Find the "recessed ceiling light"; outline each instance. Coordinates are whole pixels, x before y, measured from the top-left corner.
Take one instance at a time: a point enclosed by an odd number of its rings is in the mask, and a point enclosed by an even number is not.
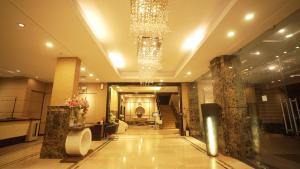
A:
[[[20,28],[24,28],[26,26],[24,24],[20,23],[18,23],[18,25]]]
[[[160,80],[160,82],[163,82],[163,80]]]
[[[250,69],[253,69],[252,65],[251,67],[250,65]]]
[[[269,66],[268,67],[269,70],[273,70],[277,67],[273,65]]]
[[[285,28],[284,30],[283,28],[279,30],[278,33],[284,33],[285,32]]]
[[[260,55],[261,53],[258,51],[253,54],[257,55]]]
[[[16,69],[16,72],[19,73],[21,71],[18,69]]]
[[[249,13],[245,15],[244,19],[247,21],[252,20],[254,17],[255,16],[254,13]]]
[[[99,81],[99,78],[96,78],[96,81]]]
[[[120,53],[112,52],[110,54],[109,52],[109,57],[111,61],[116,68],[124,68],[125,66],[125,62],[122,55]]]
[[[278,80],[278,82],[281,82],[281,80]]]
[[[278,54],[277,56],[274,57],[279,58]]]
[[[85,67],[81,67],[80,70],[84,72],[85,70],[86,72],[86,68]]]
[[[90,72],[89,77],[93,77],[94,75],[95,74],[91,73]]]
[[[284,37],[289,38],[293,36],[293,34],[289,34]]]
[[[272,81],[273,84],[275,81]]]
[[[231,69],[234,67],[230,66],[227,68]]]
[[[286,54],[288,52],[285,51],[282,53]]]
[[[189,72],[187,72],[187,75],[191,75],[192,74],[189,70]]]
[[[50,48],[54,48],[52,47],[54,46],[52,42],[47,42],[45,43],[46,47]]]
[[[300,46],[296,46],[297,50],[299,47]]]
[[[233,31],[229,31],[227,34],[228,37],[232,37],[235,36],[235,32]]]

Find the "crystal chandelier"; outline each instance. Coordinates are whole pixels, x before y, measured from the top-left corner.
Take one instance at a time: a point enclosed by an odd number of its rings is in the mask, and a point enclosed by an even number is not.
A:
[[[131,19],[130,30],[137,36],[157,37],[161,37],[166,33],[170,30],[169,29],[167,25],[168,19],[168,15],[167,8],[168,0],[131,0]]]
[[[161,43],[159,38],[157,37],[139,37],[138,40],[138,59],[139,73],[141,81],[151,81],[155,72],[158,71],[161,67],[160,61],[161,49]]]
[[[149,84],[153,82],[153,77],[155,73],[161,68],[160,60],[161,56],[161,45],[163,37],[169,30],[168,25],[167,27],[168,17],[167,6],[168,0],[131,0],[131,14],[130,19],[131,23],[130,26],[130,30],[137,38],[137,49],[138,61],[139,75],[141,83],[145,84]]]

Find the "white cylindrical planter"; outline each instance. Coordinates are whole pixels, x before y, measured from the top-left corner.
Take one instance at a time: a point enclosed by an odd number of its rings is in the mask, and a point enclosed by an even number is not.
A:
[[[82,156],[83,156],[87,154],[90,148],[92,140],[91,130],[88,128],[86,128],[82,130],[76,130],[70,131],[66,139],[65,147],[67,155]]]

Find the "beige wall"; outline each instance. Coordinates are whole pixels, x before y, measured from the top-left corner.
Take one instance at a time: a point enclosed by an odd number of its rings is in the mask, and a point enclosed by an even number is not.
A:
[[[86,87],[87,89],[86,93],[81,93],[80,96],[82,97],[86,97],[86,98],[88,101],[90,106],[87,114],[86,121],[88,123],[95,123],[101,121],[105,121],[106,116],[106,112],[107,94],[107,84],[105,83],[103,83],[103,89],[101,89],[101,84],[99,83],[82,83],[78,85],[80,86],[78,87]]]
[[[0,118],[6,118],[11,116],[11,112],[13,111],[15,97],[17,98],[14,112],[14,117],[27,117],[28,115],[25,111],[24,106],[25,106],[27,90],[27,79],[25,78],[13,78],[15,79],[9,78],[0,78]]]

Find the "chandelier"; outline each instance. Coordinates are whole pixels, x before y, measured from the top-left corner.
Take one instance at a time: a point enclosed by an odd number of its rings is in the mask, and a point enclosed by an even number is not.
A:
[[[153,82],[153,76],[161,67],[160,60],[161,62],[161,48],[163,36],[169,31],[167,24],[168,20],[168,16],[167,7],[168,0],[131,0],[130,31],[136,36],[137,40],[137,49],[138,61],[139,75],[141,83],[145,84],[149,84]]]
[[[131,19],[130,30],[137,36],[148,36],[161,37],[166,33],[170,30],[169,29],[167,25],[168,20],[168,16],[167,7],[168,0],[131,0]]]

